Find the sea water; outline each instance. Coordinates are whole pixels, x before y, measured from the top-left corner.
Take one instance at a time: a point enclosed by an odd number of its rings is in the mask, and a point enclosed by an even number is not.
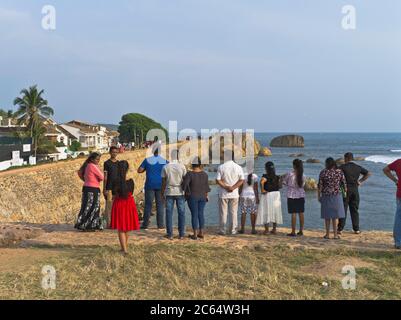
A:
[[[396,205],[396,185],[383,175],[383,168],[388,164],[401,157],[401,133],[300,133],[305,139],[305,148],[272,148],[273,155],[269,157],[258,157],[255,162],[255,173],[260,177],[264,172],[264,164],[268,161],[274,161],[278,175],[284,174],[292,169],[292,163],[294,159],[289,155],[301,153],[305,155],[301,159],[305,161],[310,158],[319,159],[322,163],[316,164],[304,163],[305,175],[318,181],[319,173],[324,167],[324,162],[327,157],[340,158],[347,152],[353,152],[355,157],[364,157],[365,161],[356,162],[370,171],[373,175],[360,188],[361,201],[360,206],[360,222],[361,230],[392,230]],[[323,229],[323,221],[320,216],[320,204],[317,199],[317,192],[307,192],[305,208],[305,228]],[[207,225],[218,225],[218,207],[217,186],[211,186],[210,200],[205,209],[205,219]],[[255,138],[264,146],[269,146],[271,139],[284,133],[255,133]],[[287,212],[286,196],[285,189],[281,190],[282,198],[282,204],[284,227],[290,227],[290,216]],[[190,211],[186,206],[186,222],[190,227]],[[352,230],[351,220],[348,213],[346,230]],[[208,173],[211,180],[215,178],[215,173]],[[175,226],[177,215],[175,214]],[[249,217],[246,224],[249,225]]]

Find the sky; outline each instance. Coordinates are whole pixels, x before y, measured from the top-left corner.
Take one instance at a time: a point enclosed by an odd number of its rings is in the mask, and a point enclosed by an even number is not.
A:
[[[124,113],[141,112],[166,126],[169,120],[178,121],[179,128],[253,129],[260,132],[388,132],[399,132],[401,128],[401,1],[397,0],[188,0],[119,0],[52,1],[0,0],[0,108],[9,109],[22,88],[35,84],[45,91],[45,97],[54,109],[56,122],[64,122],[74,119],[97,123],[118,123]],[[43,5],[53,5],[56,10],[56,30],[42,29]],[[341,9],[345,5],[354,5],[356,12],[356,29],[344,30],[341,23],[344,16]]]

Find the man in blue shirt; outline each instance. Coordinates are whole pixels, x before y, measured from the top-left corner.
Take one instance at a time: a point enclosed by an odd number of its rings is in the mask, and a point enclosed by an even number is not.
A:
[[[156,199],[156,207],[157,215],[156,217],[158,229],[164,229],[164,208],[163,201],[161,193],[162,179],[162,171],[164,166],[169,162],[159,155],[158,148],[156,148],[153,156],[145,159],[142,163],[138,169],[138,173],[142,173],[146,172],[145,193],[145,204],[143,220],[141,227],[141,229],[148,229],[154,199]]]

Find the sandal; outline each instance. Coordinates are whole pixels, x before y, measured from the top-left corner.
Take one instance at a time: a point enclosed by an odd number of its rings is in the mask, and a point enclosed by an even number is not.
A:
[[[197,237],[201,239],[204,239],[204,235],[198,234]]]
[[[291,237],[295,237],[298,236],[294,233],[290,233],[288,234],[287,235],[287,236]]]
[[[338,240],[342,238],[338,235],[333,238],[336,240]]]
[[[252,230],[251,234],[257,234],[257,231],[256,230]]]
[[[327,240],[331,238],[330,237],[326,235],[323,237],[323,238]]]
[[[299,236],[303,236],[303,234],[304,236],[303,231],[300,231],[296,234]]]
[[[190,235],[189,237],[193,240],[197,240],[199,238],[195,235]]]

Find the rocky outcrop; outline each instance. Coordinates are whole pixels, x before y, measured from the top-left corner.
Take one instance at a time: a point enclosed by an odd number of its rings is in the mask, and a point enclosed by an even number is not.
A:
[[[312,178],[306,178],[305,187],[305,191],[316,191],[318,188],[318,184],[316,180]]]
[[[35,238],[39,236],[45,231],[39,228],[21,225],[5,224],[0,224],[0,246],[10,246],[15,245],[27,239]]]
[[[259,155],[261,148],[260,143],[252,136],[248,135],[245,133],[242,134],[242,145],[236,145],[235,142],[236,142],[232,133],[220,133],[216,138],[216,136],[209,138],[209,153],[210,159],[217,156],[212,153],[216,150],[220,150],[220,160],[224,159],[224,154],[226,150],[232,150],[235,152],[236,156],[240,155],[245,158],[247,149],[247,140],[253,141],[254,146],[253,155],[255,159]],[[231,141],[231,143],[226,142],[227,141]],[[226,136],[226,140],[225,142],[225,138]]]
[[[78,177],[77,172],[84,159],[68,161],[42,165],[0,173],[0,222],[54,223],[74,223],[81,206],[82,183]],[[134,178],[135,184],[135,197],[137,200],[140,215],[142,210],[141,200],[145,177],[145,174],[137,174],[136,170],[147,153],[144,149],[131,152],[125,152],[118,157],[129,162],[130,166],[128,177]],[[104,206],[104,197],[101,197],[101,209],[103,212]],[[102,162],[108,159],[108,155],[103,155],[101,160]]]
[[[259,152],[259,156],[263,156],[265,157],[272,156],[272,151],[267,147],[262,147]]]
[[[306,155],[302,153],[292,153],[294,154],[290,154],[289,157],[298,158],[303,157]]]
[[[302,136],[296,135],[284,135],[275,138],[271,141],[270,146],[273,147],[285,147],[289,148],[290,147],[294,147],[303,148],[305,145],[304,139]]]

